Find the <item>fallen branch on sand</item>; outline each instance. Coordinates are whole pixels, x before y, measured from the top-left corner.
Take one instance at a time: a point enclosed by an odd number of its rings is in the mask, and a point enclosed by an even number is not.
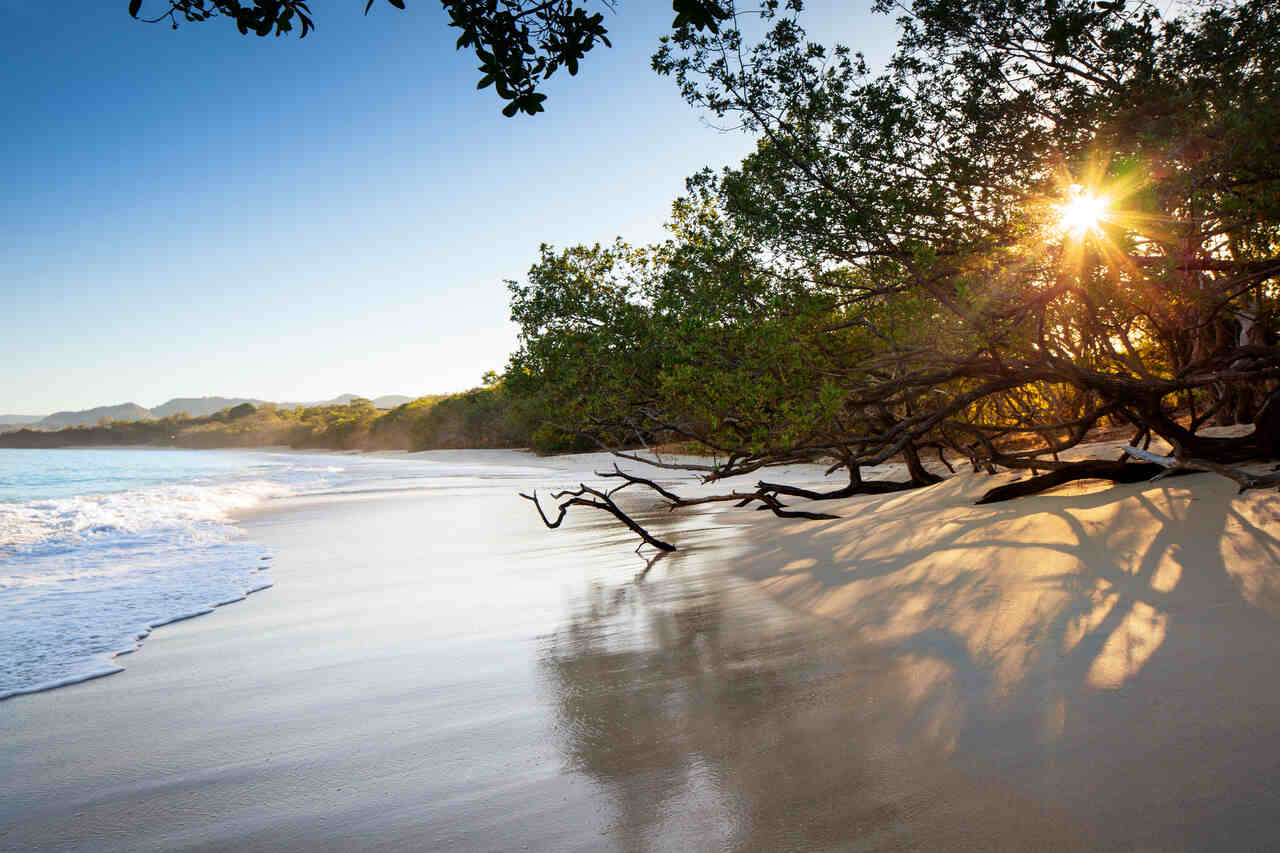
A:
[[[1148,413],[1146,418],[1123,407],[1115,408],[1139,428],[1119,459],[1097,459],[1069,462],[1059,460],[1058,453],[1084,440],[1084,430],[1096,420],[1097,412],[1069,424],[1078,427],[1069,439],[1042,450],[1007,452],[998,449],[985,427],[970,427],[978,435],[978,444],[958,448],[971,456],[976,471],[982,466],[994,474],[997,466],[1047,471],[1023,480],[989,489],[976,503],[989,504],[1035,494],[1077,480],[1102,479],[1117,483],[1134,483],[1204,471],[1218,474],[1237,483],[1241,491],[1280,486],[1280,472],[1259,475],[1224,463],[1239,460],[1280,456],[1280,389],[1272,390],[1254,420],[1254,431],[1245,435],[1226,437],[1199,436],[1179,425],[1162,412]],[[884,494],[929,486],[943,478],[923,468],[911,439],[919,437],[912,432],[870,458],[878,464],[892,452],[902,452],[912,477],[907,482],[861,480],[859,460],[847,455],[835,467],[845,466],[851,471],[847,486],[824,492],[759,480],[754,491],[740,491],[696,497],[684,497],[650,479],[626,473],[615,463],[611,472],[595,472],[596,476],[625,481],[606,493],[580,484],[578,491],[557,493],[552,497],[562,501],[556,521],[549,520],[534,495],[520,495],[533,502],[547,527],[558,527],[570,506],[586,506],[610,512],[649,544],[668,552],[676,547],[656,538],[618,507],[611,496],[630,486],[641,485],[657,493],[671,509],[729,501],[740,507],[758,503],[757,510],[768,510],[778,517],[814,520],[836,519],[836,515],[787,509],[780,497],[829,500],[868,494]],[[1154,433],[1170,441],[1175,449],[1173,456],[1160,456],[1136,445],[1149,441]],[[743,469],[741,460],[732,460],[721,471],[739,465],[735,473],[745,473],[767,463],[759,458]],[[706,466],[672,464],[659,467],[705,470]],[[944,434],[948,447],[956,448],[955,442]],[[1140,461],[1126,461],[1126,455]]]
[[[1117,483],[1133,483],[1147,481],[1162,474],[1171,475],[1156,463],[1135,463],[1107,460],[1088,460],[1068,464],[1054,470],[1023,480],[990,489],[975,503],[979,505],[1001,502],[1038,493],[1069,482],[1086,479],[1102,479]],[[1189,470],[1176,473],[1191,473]]]
[[[1211,472],[1235,481],[1239,486],[1239,494],[1251,489],[1274,487],[1280,487],[1280,472],[1264,475],[1253,474],[1242,469],[1225,465],[1209,460],[1194,458],[1179,459],[1169,456],[1163,456],[1133,447],[1128,447],[1123,450],[1128,455],[1141,459],[1165,469],[1157,477],[1202,471]]]
[[[533,502],[545,525],[553,529],[560,525],[570,506],[585,506],[606,511],[613,515],[650,545],[663,551],[676,551],[676,546],[655,537],[617,506],[609,495],[580,483],[579,490],[557,492],[552,495],[553,499],[559,501],[564,498],[569,498],[558,505],[558,515],[554,522],[549,519],[543,510],[537,497],[536,491],[531,495],[520,492],[520,497]]]
[[[670,509],[717,502],[733,502],[741,508],[755,502],[763,504],[756,509],[766,509],[783,518],[799,518],[813,520],[826,520],[840,518],[836,515],[795,510],[788,510],[771,491],[762,488],[752,492],[735,492],[692,498],[683,498],[651,480],[623,472],[615,463],[613,472],[595,472],[596,476],[603,478],[619,478],[625,480],[623,484],[610,491],[611,495],[631,485],[643,485],[655,491],[667,501]]]
[[[632,485],[642,485],[656,492],[666,501],[670,509],[719,502],[733,502],[741,508],[757,501],[761,504],[758,509],[769,510],[779,517],[824,520],[840,518],[835,515],[786,509],[774,494],[763,490],[754,492],[736,492],[685,499],[652,480],[625,473],[615,464],[613,472],[595,472],[597,477],[624,479],[623,483],[606,493],[580,483],[577,490],[556,492],[551,497],[558,502],[558,514],[554,521],[547,516],[538,500],[536,491],[532,494],[519,493],[521,497],[533,503],[546,526],[553,529],[559,527],[570,507],[583,506],[606,511],[642,538],[643,542],[663,551],[676,551],[676,546],[655,537],[619,507],[611,496]]]
[[[759,481],[756,488],[761,492],[818,501],[841,499],[858,495],[875,494],[887,494],[931,485],[940,478],[926,478],[904,481],[862,480],[859,466],[855,464],[849,467],[850,481],[846,486],[831,491],[821,492],[784,484]],[[946,460],[940,455],[942,462],[946,465]]]

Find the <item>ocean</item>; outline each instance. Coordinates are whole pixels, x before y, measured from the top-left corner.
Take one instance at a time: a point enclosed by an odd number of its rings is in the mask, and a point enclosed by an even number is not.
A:
[[[459,483],[494,471],[430,461],[402,454],[374,455],[218,450],[119,449],[0,450],[0,700],[122,671],[116,657],[135,651],[153,628],[206,613],[272,586],[269,549],[247,538],[235,522],[235,513],[266,503],[306,495],[415,488],[449,478]]]

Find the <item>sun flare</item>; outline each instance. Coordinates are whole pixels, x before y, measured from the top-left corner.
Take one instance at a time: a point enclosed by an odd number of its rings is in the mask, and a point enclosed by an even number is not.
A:
[[[1060,216],[1060,226],[1063,232],[1075,238],[1081,238],[1090,233],[1096,233],[1107,216],[1109,201],[1107,197],[1098,195],[1079,185],[1072,185],[1069,190],[1069,199],[1064,203],[1057,206]]]

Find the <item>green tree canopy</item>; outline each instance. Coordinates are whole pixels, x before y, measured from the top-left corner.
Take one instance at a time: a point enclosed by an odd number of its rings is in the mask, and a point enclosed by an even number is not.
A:
[[[478,88],[492,87],[505,103],[503,114],[510,117],[522,112],[531,116],[542,111],[546,97],[538,87],[562,67],[575,76],[586,54],[599,45],[610,46],[601,8],[612,10],[613,0],[440,0],[452,27],[460,30],[456,49],[471,49],[480,63]],[[231,22],[242,35],[279,36],[296,31],[303,38],[316,26],[307,0],[254,0],[248,4],[235,0],[161,0],[162,7],[156,15],[149,7],[144,14],[143,0],[129,0],[129,15],[152,22],[167,21],[176,29],[179,21],[198,22],[221,19]],[[729,13],[718,0],[673,0],[674,28],[715,31]],[[386,0],[391,6],[404,11],[404,0]],[[376,0],[366,0],[365,13],[369,12]]]
[[[620,429],[693,438],[724,456],[710,476],[726,476],[799,459],[829,459],[849,469],[850,492],[863,488],[858,469],[903,458],[914,486],[935,481],[919,457],[926,448],[992,471],[997,466],[1066,475],[1151,476],[1152,471],[1106,459],[1072,464],[1058,457],[1100,423],[1130,424],[1136,441],[1155,434],[1170,442],[1177,458],[1214,464],[1280,453],[1280,169],[1280,11],[1263,1],[1201,3],[1167,19],[1151,3],[1072,0],[919,0],[904,10],[902,38],[887,70],[874,74],[854,51],[810,42],[798,21],[799,3],[765,5],[765,34],[751,42],[735,16],[717,32],[679,31],[654,59],[658,71],[674,76],[691,104],[759,134],[758,148],[737,167],[691,178],[689,198],[678,204],[672,240],[613,284],[618,268],[573,267],[571,287],[555,270],[578,250],[542,260],[513,304],[525,336],[513,365],[541,378],[541,388],[572,387],[585,417],[577,428],[617,443]],[[609,301],[592,302],[597,321],[561,329],[568,294],[587,294],[609,280]],[[1207,435],[1200,429],[1212,420],[1256,426],[1236,436]],[[571,358],[524,360],[574,339]]]

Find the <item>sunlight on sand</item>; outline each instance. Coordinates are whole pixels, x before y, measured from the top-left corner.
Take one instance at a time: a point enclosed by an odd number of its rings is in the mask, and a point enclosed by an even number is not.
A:
[[[1196,624],[1205,608],[1246,607],[1280,617],[1280,542],[1270,532],[1280,520],[1280,497],[1269,491],[1236,496],[1233,483],[1207,475],[1129,486],[1087,486],[993,505],[973,506],[982,492],[1014,477],[961,474],[927,489],[884,496],[863,496],[823,506],[842,516],[836,521],[768,522],[754,527],[755,546],[738,568],[775,598],[845,627],[868,645],[899,651],[919,675],[918,694],[938,696],[938,681],[960,678],[978,679],[992,706],[1014,701],[1030,681],[1116,691],[1139,678],[1180,622]],[[1045,730],[1061,732],[1070,708],[1049,703]],[[940,734],[948,727],[935,719],[929,723]]]
[[[1118,688],[1128,679],[1136,675],[1164,641],[1169,615],[1157,611],[1151,606],[1142,602],[1135,602],[1121,624],[1108,637],[1100,653],[1094,658],[1086,677],[1088,685],[1097,688]]]
[[[1280,499],[1271,493],[1268,500],[1242,501],[1229,512],[1221,547],[1220,558],[1226,570],[1239,585],[1241,594],[1249,603],[1274,617],[1280,618],[1280,578],[1275,567],[1280,567],[1280,540],[1274,533],[1280,530]]]
[[[1061,648],[1061,654],[1068,654],[1088,635],[1097,630],[1119,600],[1119,594],[1112,591],[1112,585],[1103,579],[1097,579],[1094,591],[1088,595],[1088,600],[1094,605],[1088,613],[1083,613],[1070,620],[1065,628]]]

